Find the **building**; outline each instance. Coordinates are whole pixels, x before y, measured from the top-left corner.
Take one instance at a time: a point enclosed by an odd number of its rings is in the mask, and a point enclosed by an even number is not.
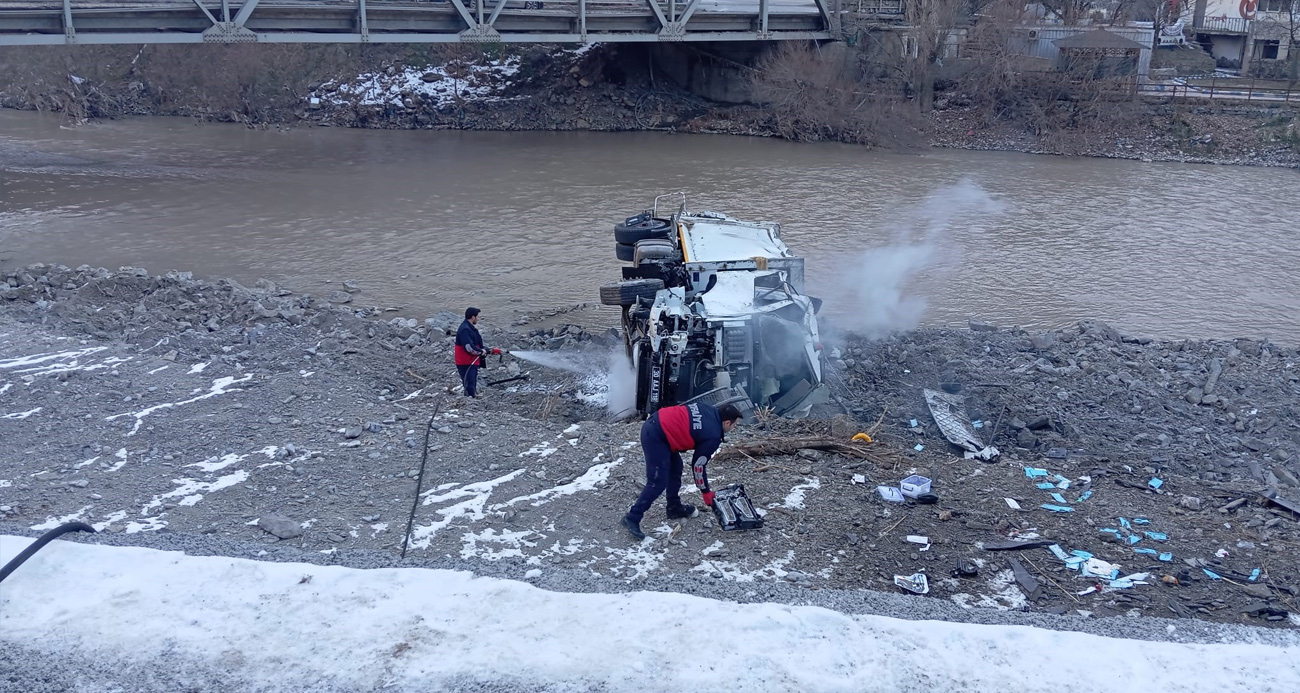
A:
[[[1251,63],[1286,60],[1291,49],[1291,40],[1300,29],[1300,0],[1195,0],[1190,12],[1192,32],[1195,40],[1215,58],[1221,68],[1242,69],[1244,75],[1250,71],[1248,67]],[[1293,18],[1297,25],[1297,31],[1290,31]]]

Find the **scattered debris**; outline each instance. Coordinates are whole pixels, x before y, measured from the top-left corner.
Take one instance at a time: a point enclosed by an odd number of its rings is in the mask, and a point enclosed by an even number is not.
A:
[[[927,576],[923,573],[916,573],[909,576],[894,575],[894,584],[912,593],[922,595],[927,594],[930,590]]]

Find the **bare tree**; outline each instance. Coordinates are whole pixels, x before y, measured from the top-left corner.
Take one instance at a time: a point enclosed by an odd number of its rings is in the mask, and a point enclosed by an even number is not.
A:
[[[1081,20],[1088,19],[1103,4],[1097,0],[1040,0],[1040,4],[1049,17],[1059,18],[1064,24],[1078,24]]]
[[[754,93],[778,134],[793,140],[835,140],[890,147],[908,146],[915,140],[919,128],[913,111],[887,82],[859,81],[852,64],[843,52],[822,50],[814,45],[800,42],[785,42],[780,47],[761,61],[751,77]]]
[[[1032,41],[1025,26],[1026,9],[1020,0],[997,0],[981,12],[980,21],[969,31],[967,59],[973,66],[959,82],[960,90],[970,99],[971,113],[987,127],[1020,127],[1037,137],[1047,148],[1066,153],[1085,150],[1095,145],[1108,134],[1134,123],[1140,115],[1131,90],[1131,76],[1115,75],[1118,60],[1104,53],[1077,53],[1057,65],[1046,64],[1045,60],[1028,56]]]
[[[936,70],[955,44],[953,40],[958,29],[967,23],[972,6],[969,0],[915,0],[906,3],[906,18],[910,31],[905,35],[903,55],[908,64],[912,86],[920,112],[924,114],[932,110],[934,99],[934,87]]]

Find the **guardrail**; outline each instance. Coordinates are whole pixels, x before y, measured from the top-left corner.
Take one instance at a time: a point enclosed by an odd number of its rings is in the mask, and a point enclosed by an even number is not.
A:
[[[1223,79],[1211,78],[1197,83],[1182,82],[1176,83],[1146,83],[1138,85],[1138,93],[1144,96],[1163,97],[1183,101],[1228,100],[1276,104],[1295,104],[1300,106],[1300,84],[1291,88],[1281,81],[1250,78]]]

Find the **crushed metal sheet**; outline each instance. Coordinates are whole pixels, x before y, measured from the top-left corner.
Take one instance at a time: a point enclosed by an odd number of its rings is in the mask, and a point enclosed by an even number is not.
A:
[[[925,388],[923,393],[932,416],[946,439],[970,452],[988,459],[996,455],[996,450],[988,448],[976,433],[969,417],[964,410],[964,398]]]

